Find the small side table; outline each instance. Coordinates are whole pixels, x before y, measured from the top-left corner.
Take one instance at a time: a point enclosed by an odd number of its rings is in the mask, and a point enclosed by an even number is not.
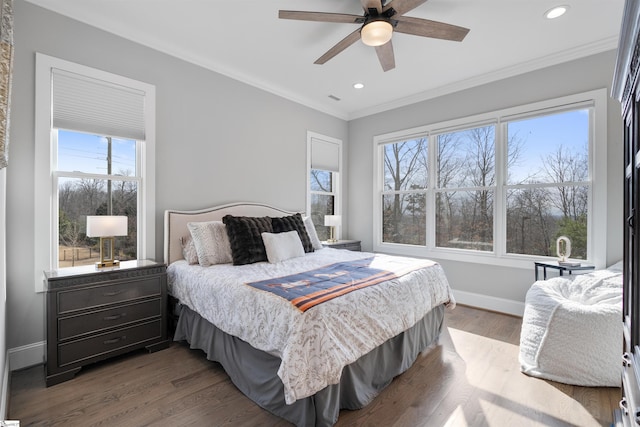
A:
[[[361,251],[361,240],[339,240],[336,242],[321,241],[323,247],[327,247],[337,249],[345,249],[353,251]]]
[[[564,272],[568,272],[569,275],[571,275],[573,271],[586,270],[593,270],[595,267],[592,265],[584,265],[576,266],[564,265],[560,265],[556,262],[535,262],[535,280],[537,281],[539,278],[539,268],[542,268],[543,272],[543,280],[547,280],[547,268],[559,270],[559,275],[562,276]]]

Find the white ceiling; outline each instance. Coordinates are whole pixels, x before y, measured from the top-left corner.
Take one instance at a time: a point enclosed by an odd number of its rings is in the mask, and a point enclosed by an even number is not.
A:
[[[444,41],[397,33],[392,37],[397,68],[383,73],[373,48],[357,42],[323,65],[313,65],[314,61],[355,29],[357,25],[298,21],[278,19],[278,9],[363,14],[360,0],[27,0],[38,5],[295,101],[344,119],[352,119],[551,65],[616,48],[624,0],[430,0],[405,15],[439,21],[469,28],[470,32],[463,42]],[[543,18],[545,11],[559,4],[570,5],[569,12],[554,21]],[[365,89],[357,90],[351,86],[356,82],[365,83]]]

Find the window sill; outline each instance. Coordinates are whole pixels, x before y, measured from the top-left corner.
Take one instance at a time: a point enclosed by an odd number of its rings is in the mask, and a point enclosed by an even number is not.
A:
[[[378,244],[374,246],[374,252],[395,255],[442,260],[489,265],[493,265],[503,267],[525,269],[531,269],[534,262],[553,262],[558,261],[556,257],[511,254],[499,256],[492,252],[482,253],[464,250],[451,250],[439,248],[430,250],[424,247],[417,247],[399,244]],[[586,264],[595,264],[588,260],[580,260]]]

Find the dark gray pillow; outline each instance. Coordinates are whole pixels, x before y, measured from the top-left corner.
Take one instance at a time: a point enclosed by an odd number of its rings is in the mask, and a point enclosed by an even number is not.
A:
[[[303,219],[300,213],[297,213],[293,215],[284,217],[272,217],[271,219],[274,233],[278,233],[292,231],[297,231],[303,246],[305,253],[313,252],[314,250],[313,246],[305,227]]]
[[[226,227],[228,237],[231,248],[233,264],[238,265],[249,264],[264,261],[268,261],[261,233],[266,232],[273,232],[271,217],[238,217],[230,215],[225,215],[222,220]]]

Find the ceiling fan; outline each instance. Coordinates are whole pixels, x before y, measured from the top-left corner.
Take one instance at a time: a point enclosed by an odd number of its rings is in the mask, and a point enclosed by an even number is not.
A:
[[[318,64],[323,64],[360,39],[366,44],[374,47],[381,65],[385,72],[396,67],[391,38],[394,31],[407,34],[453,41],[462,41],[470,30],[466,28],[426,19],[402,16],[428,0],[393,0],[386,5],[386,0],[360,0],[364,11],[362,16],[349,14],[280,10],[278,18],[321,22],[361,24],[361,26],[335,45],[313,63]]]

